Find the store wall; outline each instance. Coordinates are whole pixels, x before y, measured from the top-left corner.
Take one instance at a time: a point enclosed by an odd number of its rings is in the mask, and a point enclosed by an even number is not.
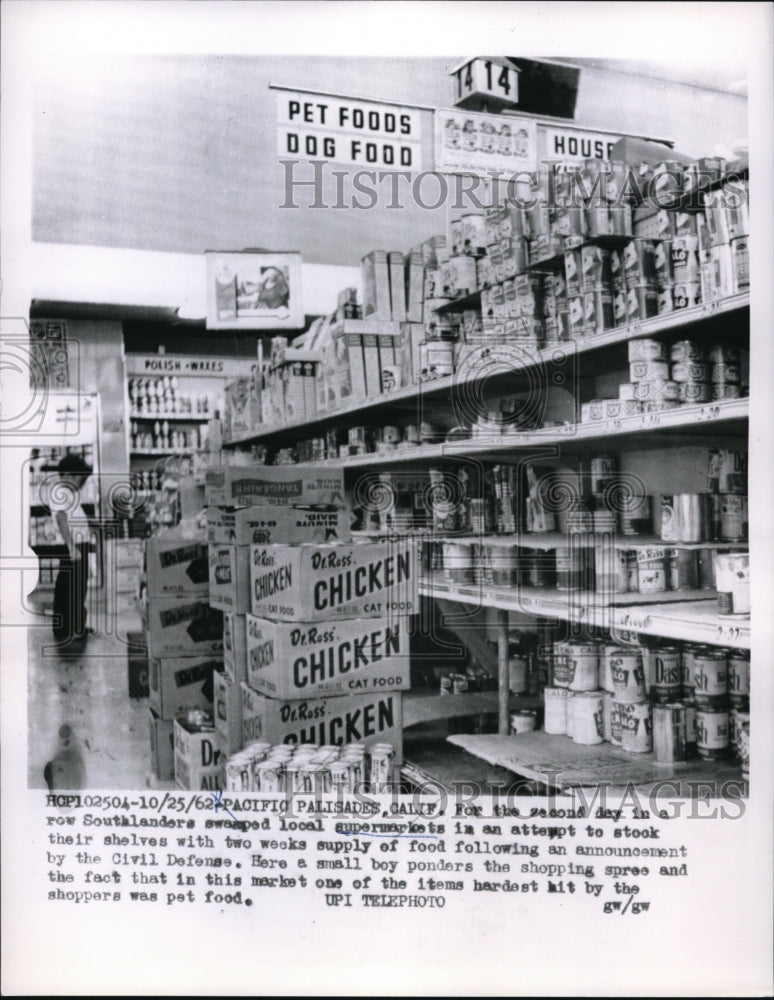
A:
[[[310,262],[355,265],[370,248],[407,249],[423,238],[446,230],[447,208],[425,209],[406,198],[404,212],[390,209],[389,184],[374,209],[351,208],[352,189],[345,188],[345,208],[310,208],[310,194],[299,189],[295,208],[280,208],[286,199],[285,170],[278,162],[275,95],[269,83],[438,107],[453,103],[453,85],[448,74],[462,59],[368,59],[311,57],[83,57],[76,62],[49,60],[36,89],[33,194],[33,239],[39,242],[82,244],[199,254],[207,249],[298,249]],[[575,120],[579,125],[672,138],[681,152],[697,156],[729,148],[746,134],[746,100],[721,91],[584,66],[581,72]],[[428,111],[421,113],[425,165],[429,165],[433,115]],[[323,201],[332,205],[333,181],[330,177]],[[423,197],[428,204],[435,195],[428,185]],[[312,177],[298,169],[297,180]]]

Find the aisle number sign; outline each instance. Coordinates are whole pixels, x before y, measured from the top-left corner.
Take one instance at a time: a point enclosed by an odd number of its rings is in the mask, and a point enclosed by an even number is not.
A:
[[[281,158],[320,159],[364,167],[374,167],[384,170],[421,170],[421,134],[420,113],[418,109],[393,104],[335,97],[292,90],[277,90],[277,151]]]
[[[518,69],[513,65],[503,60],[489,57],[480,57],[468,61],[453,72],[456,87],[455,104],[461,107],[471,107],[485,103],[496,106],[518,105]]]

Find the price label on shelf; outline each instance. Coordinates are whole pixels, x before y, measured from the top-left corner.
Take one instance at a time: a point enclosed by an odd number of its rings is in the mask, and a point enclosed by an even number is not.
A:
[[[722,411],[720,404],[715,403],[700,407],[697,416],[697,420],[711,420],[719,418]]]
[[[636,320],[636,322],[629,324],[627,328],[629,337],[631,338],[635,338],[640,336],[642,331],[642,327],[640,322]]]
[[[607,433],[616,433],[621,431],[623,425],[621,418],[616,418],[607,421],[606,426]]]
[[[649,627],[651,619],[647,613],[632,611],[628,611],[620,616],[618,623],[619,627],[636,631],[641,631]]]
[[[661,420],[661,414],[658,412],[650,412],[644,414],[642,418],[642,427],[646,429],[651,429],[660,426]]]
[[[702,303],[701,310],[702,316],[707,316],[717,312],[720,308],[720,299],[715,299]]]
[[[716,641],[724,644],[733,645],[739,642],[742,632],[740,626],[729,624],[719,624],[716,629],[715,637]]]

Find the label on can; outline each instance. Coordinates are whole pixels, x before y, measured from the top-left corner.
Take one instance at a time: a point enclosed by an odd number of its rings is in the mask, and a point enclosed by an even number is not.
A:
[[[749,518],[748,511],[748,500],[746,496],[735,494],[721,494],[721,541],[741,541],[747,538]]]
[[[686,755],[686,717],[685,707],[678,703],[653,705],[653,745],[656,760],[660,762],[670,762],[684,760]]]
[[[700,302],[700,284],[698,281],[688,282],[676,283],[673,292],[673,305],[675,310],[689,308],[696,305]]]
[[[728,695],[728,676],[726,655],[712,651],[697,650],[694,655],[693,682],[695,699],[698,706],[707,707],[721,707],[726,704]]]
[[[672,380],[679,382],[705,382],[709,381],[709,367],[706,363],[700,362],[677,362],[672,364]]]
[[[705,350],[702,344],[690,340],[683,340],[675,343],[670,350],[670,358],[672,362],[689,363],[703,361],[705,357]]]
[[[635,704],[621,704],[621,743],[622,749],[629,752],[643,753],[652,751],[652,710],[650,704],[646,702]]]
[[[651,652],[651,660],[653,668],[652,683],[652,694],[658,702],[669,702],[680,696],[682,687],[682,672],[680,651],[675,647],[664,647]]]
[[[642,653],[638,650],[629,650],[622,648],[610,655],[610,668],[616,701],[622,703],[635,703],[645,700],[647,694]]]
[[[707,709],[697,706],[696,716],[697,730],[697,747],[699,755],[706,759],[721,759],[727,755],[730,743],[729,716],[727,711]]]

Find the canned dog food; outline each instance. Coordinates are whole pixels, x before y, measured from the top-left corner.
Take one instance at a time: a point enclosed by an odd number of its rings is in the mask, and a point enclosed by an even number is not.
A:
[[[579,642],[570,642],[566,646],[569,666],[569,682],[568,686],[571,691],[592,691],[597,689],[599,676],[599,650],[597,645]]]
[[[689,590],[698,589],[698,573],[696,551],[691,549],[668,549],[667,554],[667,570],[670,591]]]
[[[618,644],[609,643],[603,646],[600,656],[600,687],[604,690],[612,694],[616,691],[613,681],[612,666],[612,660],[618,653],[621,648]]]
[[[723,616],[749,616],[751,612],[749,553],[727,553],[715,552],[715,573],[718,596],[718,615]]]
[[[553,685],[566,690],[569,686],[570,674],[569,655],[566,643],[556,643],[553,647]]]
[[[636,703],[646,700],[647,695],[642,651],[638,649],[628,649],[620,646],[617,651],[610,654],[610,668],[616,701],[623,704]]]
[[[685,707],[678,702],[653,705],[653,748],[656,761],[663,763],[668,763],[685,760],[686,756],[686,728]]]
[[[699,274],[698,235],[684,235],[673,238],[671,246],[671,264],[675,284],[694,283],[698,282]]]
[[[694,654],[694,697],[698,708],[716,709],[725,708],[728,703],[728,680],[727,657],[723,651],[709,648],[697,648]]]
[[[666,561],[663,549],[637,549],[638,589],[640,593],[653,593],[666,591]]]
[[[668,646],[652,650],[650,656],[652,667],[652,678],[651,693],[657,702],[665,703],[673,701],[681,696],[682,690],[682,673],[680,648],[673,646]]]
[[[734,708],[746,710],[749,706],[750,688],[750,658],[740,653],[731,653],[727,659],[729,702]]]
[[[674,310],[686,309],[697,305],[701,301],[700,294],[700,284],[697,280],[693,282],[687,282],[675,283],[673,291],[673,306]]]
[[[697,704],[696,718],[697,728],[697,748],[699,756],[704,759],[713,760],[721,760],[728,756],[730,743],[729,720],[729,711],[703,708]]]
[[[636,704],[621,704],[621,747],[624,751],[632,753],[647,753],[653,749],[652,732],[652,711],[650,703],[645,702]]]
[[[746,496],[735,494],[721,494],[721,541],[736,542],[746,540],[748,536],[748,500]]]
[[[603,693],[593,691],[579,691],[571,693],[569,701],[569,714],[571,718],[569,727],[573,742],[583,745],[594,745],[604,742]]]
[[[681,677],[682,691],[683,697],[694,698],[694,682],[695,656],[698,646],[691,644],[683,645],[681,657],[682,666]]]
[[[544,731],[549,734],[556,735],[567,735],[567,721],[569,692],[565,687],[546,686],[544,690]]]

